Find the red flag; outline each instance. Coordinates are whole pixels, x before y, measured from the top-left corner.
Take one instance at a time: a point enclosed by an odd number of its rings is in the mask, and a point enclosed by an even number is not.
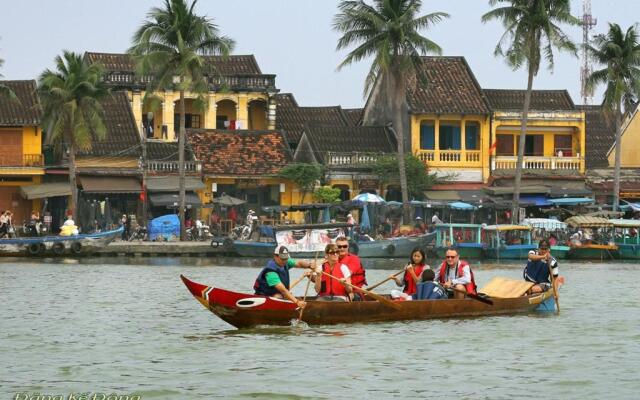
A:
[[[497,147],[497,140],[495,141],[494,142],[490,148],[490,155],[494,153]]]

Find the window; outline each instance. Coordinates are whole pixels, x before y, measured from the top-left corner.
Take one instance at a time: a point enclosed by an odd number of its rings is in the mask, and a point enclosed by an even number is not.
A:
[[[465,146],[467,150],[480,150],[480,124],[474,121],[470,121],[465,123]]]
[[[228,119],[227,116],[216,116],[216,129],[228,129],[228,127],[227,123]]]
[[[440,150],[461,150],[461,126],[459,122],[450,122],[441,122],[439,129],[439,146]]]
[[[525,149],[524,156],[544,156],[544,135],[526,135],[525,142]],[[518,137],[518,144],[519,142],[519,135]]]
[[[514,151],[514,136],[510,134],[496,134],[496,156],[514,156],[515,152]]]
[[[420,149],[425,150],[435,150],[435,121],[422,121],[420,127]]]
[[[186,115],[185,113],[185,128],[200,128],[200,115],[196,114],[191,114],[187,113]],[[174,114],[174,125],[176,128],[176,132],[179,128],[180,120],[180,114]]]
[[[560,151],[563,157],[573,157],[572,140],[572,135],[554,135],[554,156],[560,156]]]

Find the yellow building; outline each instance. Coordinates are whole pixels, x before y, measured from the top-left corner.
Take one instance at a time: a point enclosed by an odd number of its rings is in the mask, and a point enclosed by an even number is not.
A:
[[[633,112],[628,115],[623,122],[621,138],[621,168],[640,168],[640,106],[637,106]],[[607,153],[608,163],[610,167],[615,167],[615,138]]]
[[[10,210],[14,213],[13,224],[20,224],[30,216],[31,211],[39,210],[40,204],[37,200],[33,201],[25,199],[19,188],[39,183],[44,173],[44,162],[42,152],[42,132],[40,128],[41,109],[36,92],[36,83],[33,79],[23,81],[0,81],[0,84],[5,85],[15,93],[17,101],[0,96],[0,161],[0,211]]]

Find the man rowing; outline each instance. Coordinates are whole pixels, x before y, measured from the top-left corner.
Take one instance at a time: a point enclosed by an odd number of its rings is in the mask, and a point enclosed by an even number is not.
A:
[[[289,269],[294,267],[301,268],[312,268],[312,264],[304,260],[296,260],[289,257],[289,251],[285,246],[279,245],[274,251],[273,258],[267,264],[259,274],[254,285],[255,294],[260,295],[287,299],[294,303],[299,307],[304,307],[307,303],[298,299],[289,291],[290,283]]]
[[[528,257],[528,261],[523,271],[523,276],[526,281],[535,283],[534,284],[529,291],[529,293],[540,293],[548,290],[551,286],[550,269],[557,283],[557,280],[559,273],[557,260],[550,254],[549,243],[546,239],[542,239],[539,243],[537,250],[530,250]]]

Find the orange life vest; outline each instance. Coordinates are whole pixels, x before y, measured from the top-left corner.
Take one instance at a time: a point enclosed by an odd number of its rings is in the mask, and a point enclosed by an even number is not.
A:
[[[464,285],[467,292],[471,294],[476,294],[477,286],[476,286],[473,272],[471,268],[467,262],[463,260],[460,260],[457,269],[456,274],[456,278],[460,278],[464,276],[464,272],[463,270],[465,266],[469,266],[469,269],[471,278],[471,282]],[[446,271],[448,267],[445,260],[441,265],[439,271],[438,278],[439,284],[444,284],[446,281]]]
[[[409,295],[413,295],[417,292],[417,287],[413,277],[407,269],[404,274],[404,280],[405,284],[403,292]],[[421,264],[414,267],[414,272],[419,279],[421,275],[425,268],[425,264]]]
[[[327,261],[322,267],[324,272],[329,274],[336,278],[336,279],[328,277],[329,276],[323,274],[322,279],[320,293],[319,291],[318,296],[343,296],[348,297],[348,294],[344,286],[338,280],[344,278],[341,268],[342,263],[340,262],[337,263],[331,268]]]

